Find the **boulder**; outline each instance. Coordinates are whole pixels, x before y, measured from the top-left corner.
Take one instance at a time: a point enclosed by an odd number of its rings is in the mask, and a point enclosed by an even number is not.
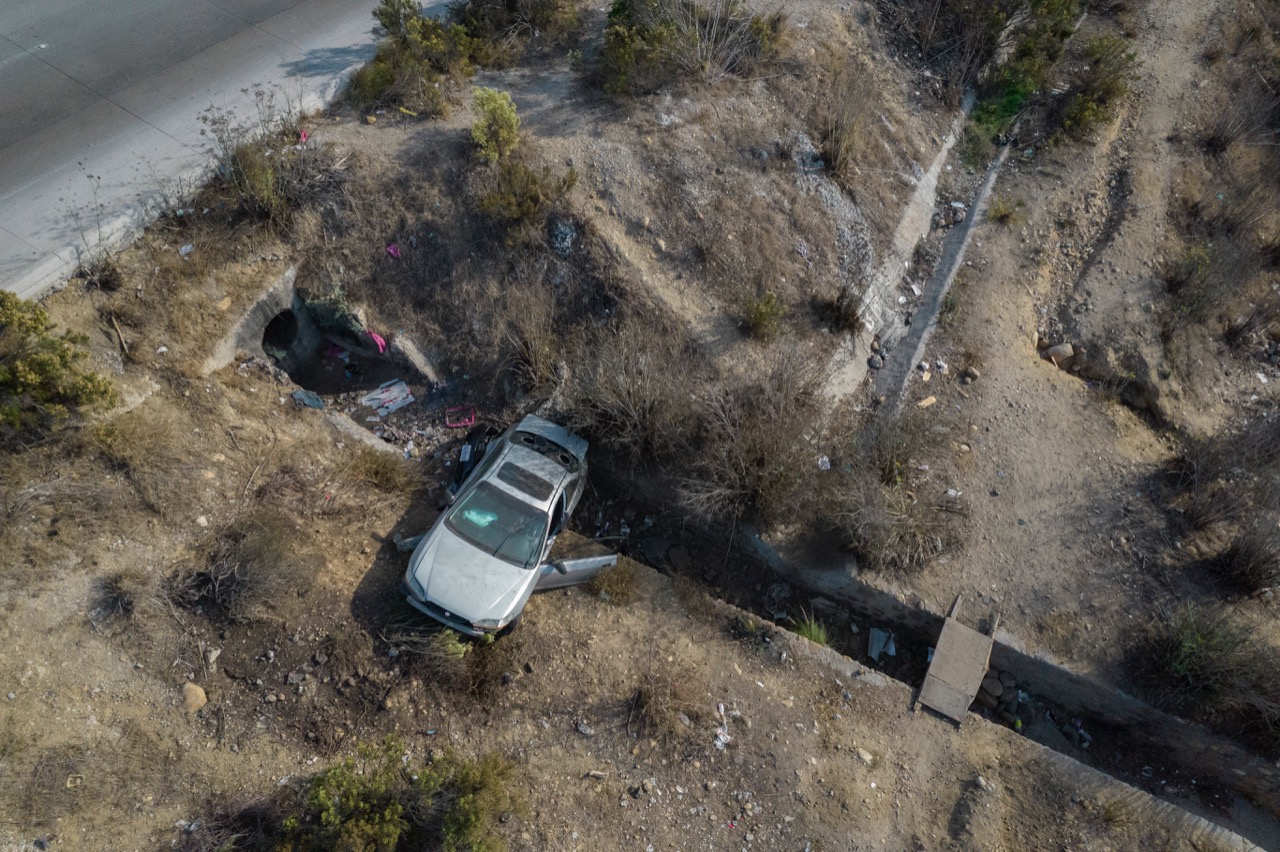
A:
[[[1075,354],[1073,346],[1069,343],[1064,342],[1047,348],[1044,352],[1045,357],[1060,368],[1064,368],[1073,356]]]
[[[1004,688],[999,679],[989,675],[982,681],[981,689],[989,694],[998,700],[1004,693]]]
[[[206,694],[202,687],[192,682],[188,682],[183,685],[182,690],[184,705],[188,712],[196,712],[205,706],[208,702]]]

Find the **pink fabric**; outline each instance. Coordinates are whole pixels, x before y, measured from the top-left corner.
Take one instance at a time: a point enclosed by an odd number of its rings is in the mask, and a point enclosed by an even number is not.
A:
[[[392,243],[387,246],[387,253],[395,258],[401,258],[401,251],[399,247],[396,243]]]
[[[300,143],[306,143],[308,139],[308,132],[304,129],[300,129]]]
[[[368,336],[373,340],[378,349],[379,353],[382,353],[386,351],[387,345],[386,341],[383,337],[372,331],[367,331]]]

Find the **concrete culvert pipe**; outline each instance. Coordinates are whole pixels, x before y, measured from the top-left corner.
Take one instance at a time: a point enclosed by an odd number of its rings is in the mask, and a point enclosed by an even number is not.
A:
[[[279,358],[293,346],[298,334],[298,320],[296,315],[290,308],[275,315],[268,323],[264,330],[262,341],[262,348],[266,353]]]

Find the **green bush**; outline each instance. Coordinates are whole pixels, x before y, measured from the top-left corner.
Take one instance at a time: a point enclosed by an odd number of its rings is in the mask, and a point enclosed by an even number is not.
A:
[[[385,0],[374,12],[384,36],[373,59],[353,74],[344,93],[345,99],[361,110],[378,106],[399,105],[432,118],[446,113],[447,105],[442,87],[451,77],[465,77],[473,73],[477,55],[485,49],[485,40],[472,37],[464,25],[456,22],[448,23],[422,14],[420,6],[413,0]]]
[[[21,299],[8,291],[0,291],[0,446],[31,437],[65,419],[74,411],[94,403],[114,401],[115,393],[110,383],[99,374],[83,369],[87,337],[67,331],[58,334],[46,311],[39,304]]]
[[[787,312],[786,307],[774,291],[768,291],[748,301],[745,312],[744,321],[748,334],[755,339],[767,341],[776,337],[781,328],[781,323]]]
[[[615,0],[609,11],[602,61],[603,81],[606,92],[617,95],[653,92],[682,74],[710,83],[728,76],[746,76],[762,62],[775,58],[780,50],[786,19],[781,12],[755,16],[741,0]]]
[[[407,36],[410,22],[422,16],[422,6],[415,0],[380,0],[379,4],[373,11],[373,17],[377,20],[383,36],[393,39],[403,39]]]
[[[474,107],[478,117],[470,131],[480,156],[487,161],[494,162],[506,158],[515,148],[519,140],[520,120],[509,93],[480,86],[474,93]]]
[[[380,743],[360,744],[357,757],[344,760],[311,781],[296,813],[283,820],[281,843],[273,848],[304,852],[341,849],[351,852],[390,852],[397,849],[443,848],[447,852],[496,852],[506,847],[494,830],[501,816],[519,805],[511,790],[513,767],[500,757],[489,756],[470,762],[450,753],[421,767],[408,760],[406,745],[399,739],[390,735]]]
[[[549,167],[544,166],[539,170],[532,169],[516,159],[509,159],[498,163],[491,187],[482,195],[479,203],[480,209],[507,226],[528,226],[536,224],[549,207],[563,200],[576,184],[577,173],[572,169],[558,178],[553,176]]]
[[[1063,117],[1063,129],[1076,138],[1083,137],[1110,116],[1116,104],[1128,93],[1138,65],[1137,54],[1129,48],[1128,42],[1119,37],[1103,37],[1090,42],[1086,50],[1086,68],[1078,77],[1072,94],[1067,103]]]

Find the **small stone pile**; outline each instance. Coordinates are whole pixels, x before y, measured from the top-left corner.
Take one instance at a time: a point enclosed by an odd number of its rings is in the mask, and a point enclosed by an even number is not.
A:
[[[1017,682],[1012,674],[992,668],[984,679],[975,698],[974,706],[984,708],[1009,725],[1016,725],[1021,710]]]

